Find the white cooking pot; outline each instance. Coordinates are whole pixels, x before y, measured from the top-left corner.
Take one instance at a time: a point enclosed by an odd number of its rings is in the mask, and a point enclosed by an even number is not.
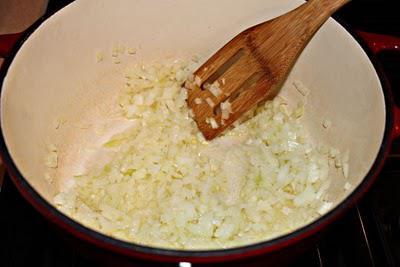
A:
[[[83,168],[95,157],[97,153],[82,152],[81,147],[100,147],[103,142],[124,125],[115,118],[115,99],[118,95],[119,73],[128,63],[167,58],[189,58],[194,54],[199,54],[205,59],[241,31],[251,26],[282,14],[300,5],[303,1],[293,0],[208,0],[198,1],[178,0],[152,1],[136,0],[77,0],[47,19],[31,32],[5,64],[2,71],[1,108],[2,156],[15,183],[23,195],[43,214],[58,225],[83,239],[105,249],[129,256],[160,260],[181,261],[205,261],[228,260],[254,255],[271,253],[311,236],[336,218],[369,188],[382,162],[395,131],[390,131],[398,117],[392,117],[394,108],[369,58],[357,41],[338,23],[332,19],[326,22],[303,52],[287,80],[287,84],[299,79],[311,90],[305,109],[304,123],[314,141],[327,143],[343,151],[350,150],[349,176],[347,181],[340,173],[331,175],[334,181],[327,193],[334,205],[331,211],[317,220],[281,237],[244,247],[212,251],[182,251],[146,247],[115,239],[85,227],[57,210],[52,199],[67,184],[70,176]],[[58,147],[58,167],[53,175],[58,179],[50,184],[45,178],[46,167],[43,160],[48,152],[46,146],[50,142]],[[115,64],[111,59],[112,48],[119,44],[137,48],[137,55],[123,58],[120,64]],[[298,93],[284,89],[279,93],[291,103],[298,102]],[[327,118],[333,123],[328,132],[320,125]],[[95,56],[99,52],[104,53],[106,59],[98,63]],[[349,191],[342,190],[346,181],[353,185],[353,189]],[[100,126],[104,131],[104,135],[95,134]],[[375,49],[382,47],[375,42]]]

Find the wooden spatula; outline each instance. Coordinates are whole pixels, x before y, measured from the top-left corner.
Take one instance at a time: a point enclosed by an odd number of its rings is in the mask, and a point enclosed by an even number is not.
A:
[[[298,57],[308,42],[330,15],[351,0],[309,0],[308,2],[288,13],[274,19],[249,28],[235,37],[216,53],[195,72],[193,78],[187,81],[185,85],[188,90],[188,104],[194,114],[194,118],[199,128],[207,140],[212,139],[221,133],[245,113],[259,103],[275,96],[285,80]]]

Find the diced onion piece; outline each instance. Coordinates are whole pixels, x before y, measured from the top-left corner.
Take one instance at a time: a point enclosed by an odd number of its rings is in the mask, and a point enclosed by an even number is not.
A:
[[[293,115],[295,118],[299,118],[303,116],[304,112],[304,105],[302,104],[298,104],[297,108],[293,111]]]
[[[137,53],[137,49],[132,47],[130,47],[130,49],[129,47],[127,51],[129,55],[133,55]]]
[[[293,84],[297,90],[301,95],[306,96],[309,94],[309,89],[306,87],[305,87],[303,83],[297,80],[293,82]]]
[[[344,188],[346,191],[351,189],[352,187],[352,185],[348,182],[347,181],[344,185]]]
[[[196,75],[195,77],[194,75],[194,81],[197,86],[200,87],[202,83],[202,81],[200,77]]]
[[[191,59],[192,61],[198,63],[200,59],[201,58],[197,55],[193,55]]]
[[[218,81],[215,82],[210,86],[209,91],[216,97],[217,97],[222,94],[222,90],[220,89]]]
[[[210,125],[212,129],[217,129],[219,126],[215,119],[211,117],[206,118],[206,123]]]
[[[221,110],[223,111],[227,111],[228,113],[232,113],[231,102],[230,104],[229,100],[227,100],[221,103]]]
[[[323,202],[323,203],[319,209],[318,208],[318,213],[321,215],[325,214],[332,206],[334,204],[331,202]]]
[[[50,168],[57,168],[58,166],[58,156],[57,152],[53,151],[52,151],[48,153],[45,159],[45,166],[49,167]]]
[[[340,158],[335,158],[335,167],[338,168],[342,167],[342,162]]]
[[[229,100],[227,100],[225,101],[220,104],[221,110],[221,119],[224,120],[228,119],[230,115],[231,112],[232,114],[231,102],[230,104]]]
[[[57,147],[53,144],[48,144],[47,146],[47,150],[51,152],[57,152],[58,151]]]
[[[207,97],[206,100],[207,104],[212,108],[216,105],[215,104],[211,98]]]
[[[331,127],[332,126],[332,122],[328,119],[324,119],[324,120],[322,124],[325,129],[327,129]]]
[[[96,54],[96,60],[98,63],[102,61],[103,61],[104,57],[104,53],[101,51],[97,51]]]
[[[335,148],[331,148],[330,151],[329,156],[332,158],[336,158],[339,154],[339,150]]]
[[[217,129],[219,126],[215,119],[214,118],[210,118],[210,124],[213,129]]]
[[[347,163],[343,163],[342,170],[344,176],[347,180],[349,173],[349,164]]]
[[[313,189],[311,185],[310,185],[306,187],[305,190],[298,195],[294,198],[294,204],[297,206],[302,206],[306,205],[314,200],[316,196],[316,194]]]
[[[199,105],[203,103],[201,102],[203,102],[201,98],[195,98],[194,100],[195,104]]]

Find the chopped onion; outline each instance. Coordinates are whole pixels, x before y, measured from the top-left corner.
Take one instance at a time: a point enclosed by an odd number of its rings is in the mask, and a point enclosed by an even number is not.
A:
[[[325,119],[322,124],[325,129],[327,129],[331,127],[332,126],[332,122],[330,120],[326,119]]]
[[[346,190],[350,190],[352,187],[352,185],[348,182],[346,182],[344,186],[345,191]]]
[[[200,98],[195,98],[194,100],[195,104],[199,105],[202,104],[202,99]]]
[[[196,75],[194,78],[195,84],[200,87],[202,83],[202,81],[200,77]]]
[[[207,97],[206,100],[207,104],[212,108],[216,105],[215,104],[211,98]]]
[[[318,213],[322,215],[326,213],[332,206],[334,204],[331,202],[324,202],[318,211]]]
[[[119,104],[127,120],[134,120],[137,126],[117,134],[105,143],[103,149],[112,151],[114,156],[107,164],[98,168],[89,169],[83,174],[71,178],[70,186],[53,199],[58,208],[87,226],[114,237],[149,246],[179,249],[217,249],[245,245],[266,240],[303,226],[329,210],[332,203],[324,201],[324,195],[330,184],[328,173],[330,160],[337,159],[342,164],[348,157],[347,153],[340,157],[339,151],[327,146],[316,147],[311,141],[299,119],[305,110],[301,104],[290,114],[281,107],[286,103],[278,97],[253,111],[254,116],[243,122],[236,122],[236,128],[211,141],[206,141],[191,116],[192,112],[186,105],[187,92],[181,85],[190,82],[200,87],[202,80],[191,73],[195,66],[177,61],[171,64],[155,64],[129,67],[120,77],[126,83],[126,77],[130,77],[129,84],[122,93]],[[46,166],[57,167],[57,149],[50,146]],[[232,112],[231,104],[227,101],[221,103],[222,123]],[[213,118],[206,118],[212,128],[218,128],[220,124]],[[206,101],[212,108],[216,104],[208,97]],[[202,99],[194,99],[198,105]],[[215,97],[221,93],[214,90]]]
[[[209,91],[216,97],[217,97],[222,94],[222,90],[220,89],[218,81],[215,82],[210,86]]]
[[[309,94],[309,89],[306,87],[305,87],[303,83],[297,80],[293,82],[293,84],[297,90],[301,95],[306,96]]]

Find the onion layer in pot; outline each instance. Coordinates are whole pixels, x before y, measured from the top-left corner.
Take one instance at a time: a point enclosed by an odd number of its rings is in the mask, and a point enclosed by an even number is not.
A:
[[[212,249],[239,246],[266,240],[291,231],[309,222],[328,211],[332,204],[324,199],[324,192],[330,185],[329,168],[341,168],[342,159],[338,150],[324,145],[313,145],[301,122],[303,106],[288,107],[284,99],[278,97],[264,104],[253,111],[252,117],[213,141],[207,142],[202,136],[191,117],[191,113],[186,104],[187,92],[181,85],[190,75],[195,66],[181,62],[175,62],[170,64],[155,64],[136,66],[128,69],[121,78],[126,80],[126,87],[120,97],[121,114],[132,126],[111,138],[103,147],[113,153],[113,157],[105,164],[78,174],[72,178],[72,186],[57,195],[54,200],[61,210],[86,225],[109,235],[126,240],[155,247],[186,249]],[[54,159],[54,147],[51,154]]]

